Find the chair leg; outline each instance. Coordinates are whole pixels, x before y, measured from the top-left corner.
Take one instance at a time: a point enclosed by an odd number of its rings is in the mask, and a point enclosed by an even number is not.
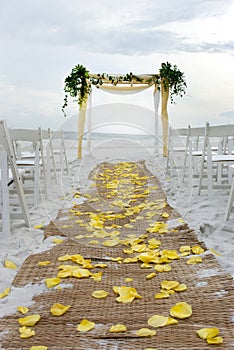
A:
[[[9,211],[10,209],[9,200],[8,179],[8,173],[7,156],[6,152],[1,152],[1,180],[1,188],[2,216],[2,227],[3,237],[9,237],[10,231],[10,215]]]
[[[225,219],[226,221],[230,219],[229,218],[231,213],[234,200],[234,178],[233,176],[232,183],[232,184],[229,196],[227,207],[225,213]]]

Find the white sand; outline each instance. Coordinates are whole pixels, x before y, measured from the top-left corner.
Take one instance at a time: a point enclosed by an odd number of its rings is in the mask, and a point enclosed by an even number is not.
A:
[[[181,215],[190,226],[195,229],[200,239],[204,241],[208,248],[212,248],[221,254],[217,258],[223,268],[234,276],[234,238],[233,234],[234,228],[234,212],[228,222],[224,221],[224,212],[227,204],[228,196],[228,190],[224,191],[215,191],[211,201],[207,200],[206,190],[200,197],[196,193],[196,187],[192,190],[188,188],[186,183],[182,184],[177,174],[169,179],[165,171],[165,159],[161,156],[155,156],[153,147],[148,148],[149,144],[143,142],[139,143],[131,142],[127,144],[126,140],[106,143],[97,143],[92,147],[92,151],[90,155],[85,155],[81,161],[76,160],[76,149],[68,147],[68,153],[70,161],[71,175],[66,175],[50,190],[49,199],[41,201],[38,207],[30,209],[31,228],[26,228],[22,220],[15,220],[12,224],[12,231],[10,237],[3,239],[1,236],[0,253],[0,292],[11,286],[13,279],[21,265],[28,255],[49,249],[53,245],[51,237],[43,241],[43,229],[35,229],[33,225],[41,225],[46,226],[56,215],[59,209],[71,206],[71,198],[76,189],[80,188],[83,192],[88,185],[87,178],[90,171],[99,163],[103,161],[131,161],[146,160],[146,165],[153,174],[159,177],[164,189],[168,196],[168,202],[179,211]],[[29,285],[24,288],[24,293],[19,293],[18,289],[13,287],[10,294],[3,299],[0,299],[0,317],[15,311],[16,306],[31,302],[33,295],[42,291],[44,287],[32,286]],[[18,270],[6,269],[3,264],[5,259],[9,259],[16,263]],[[208,274],[213,273],[208,271]]]

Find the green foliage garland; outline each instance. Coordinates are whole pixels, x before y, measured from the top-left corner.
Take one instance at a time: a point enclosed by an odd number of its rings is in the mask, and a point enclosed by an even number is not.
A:
[[[121,76],[110,76],[106,74],[98,74],[94,77],[90,76],[89,71],[82,65],[76,65],[72,70],[70,74],[65,79],[65,83],[64,90],[65,92],[64,103],[62,107],[62,110],[65,116],[65,109],[68,105],[68,94],[76,100],[81,108],[82,104],[86,101],[91,91],[91,85],[95,85],[98,89],[103,83],[103,79],[108,79],[111,84],[115,86],[119,83],[123,82],[127,82],[131,83],[133,80],[141,83],[153,83],[158,86],[159,91],[162,84],[167,91],[169,88],[171,104],[174,102],[173,96],[178,94],[181,98],[186,92],[186,84],[184,74],[178,69],[176,65],[172,66],[170,63],[166,62],[161,64],[161,68],[159,70],[159,74],[152,75],[151,77],[145,80],[138,76],[134,75],[130,72],[125,75]]]

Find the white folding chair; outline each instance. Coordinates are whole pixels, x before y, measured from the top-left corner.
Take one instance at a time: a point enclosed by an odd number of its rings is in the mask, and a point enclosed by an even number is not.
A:
[[[66,172],[69,173],[69,169],[67,155],[64,137],[63,130],[61,130],[63,129],[51,131],[49,128],[50,138],[52,142],[52,150],[55,158],[59,158],[59,163],[58,168],[61,172],[62,169],[65,169]],[[57,170],[57,166],[56,164],[56,168]]]
[[[22,213],[18,216],[23,218],[25,222],[26,226],[30,226],[28,210],[26,203],[25,198],[22,182],[22,178],[21,174],[18,170],[16,163],[16,159],[12,143],[7,126],[4,120],[0,120],[0,144],[2,149],[1,152],[1,206],[3,225],[3,230],[6,234],[9,234],[10,228],[10,220],[9,197],[9,187],[12,183],[15,187]]]
[[[34,206],[38,205],[39,201],[40,185],[40,176],[42,177],[43,187],[45,196],[47,199],[48,190],[46,164],[41,132],[40,128],[36,130],[32,129],[10,129],[10,136],[12,141],[19,146],[20,152],[18,151],[17,152],[18,159],[17,157],[16,163],[18,167],[25,169],[23,180],[33,180],[33,200]],[[21,152],[23,150],[21,148],[23,143],[31,143],[33,148],[31,152]],[[31,193],[31,189],[25,189],[25,193]],[[21,144],[21,146],[18,145]]]
[[[168,138],[168,153],[166,167],[166,171],[167,173],[171,173],[176,166],[177,170],[180,166],[179,162],[177,160],[177,156],[180,154],[184,155],[188,146],[189,128],[182,128],[174,129],[170,127],[169,129]]]
[[[208,122],[206,125],[205,137],[202,155],[200,172],[198,188],[198,194],[201,194],[201,190],[205,187],[202,184],[204,179],[205,169],[206,167],[207,177],[207,182],[208,196],[210,196],[212,192],[213,188],[223,188],[229,186],[230,188],[230,183],[228,184],[228,180],[231,178],[228,175],[228,170],[230,165],[234,164],[234,155],[230,150],[228,151],[226,147],[226,142],[223,141],[230,137],[234,137],[234,125],[226,125],[210,126]],[[212,140],[215,140],[216,145],[218,149],[218,153],[214,154],[212,151]],[[217,172],[213,175],[213,169]],[[213,182],[213,177],[215,178],[216,182]],[[229,151],[232,154],[228,154]],[[224,173],[226,168],[226,174]],[[227,185],[225,186],[226,181]]]

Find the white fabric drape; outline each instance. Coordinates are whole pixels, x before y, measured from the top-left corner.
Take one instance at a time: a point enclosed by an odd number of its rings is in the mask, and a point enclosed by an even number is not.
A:
[[[149,88],[154,84],[140,85],[129,85],[119,84],[115,86],[111,85],[104,85],[100,86],[100,90],[114,94],[132,94],[140,92]],[[78,158],[82,158],[82,142],[84,131],[84,127],[86,115],[86,111],[87,103],[82,106],[79,112],[78,131]],[[154,97],[154,108],[155,112],[154,127],[154,135],[155,139],[154,141],[155,153],[158,153],[158,112],[160,95],[156,85],[153,93]],[[90,94],[89,99],[88,119],[87,138],[87,142],[88,152],[91,148],[91,130],[92,126],[91,115],[92,110],[91,106],[92,102],[92,97]]]
[[[115,86],[113,85],[101,85],[99,88],[99,89],[109,93],[116,94],[122,94],[120,95],[129,94],[134,94],[145,90],[152,86],[153,85],[146,84],[148,85],[132,85],[134,86],[128,85],[124,85],[119,84]]]
[[[155,154],[158,154],[158,113],[160,98],[160,93],[157,86],[155,86],[154,93],[153,92],[154,98],[154,110],[155,114],[154,125],[154,138],[155,136],[154,144],[154,148]]]

